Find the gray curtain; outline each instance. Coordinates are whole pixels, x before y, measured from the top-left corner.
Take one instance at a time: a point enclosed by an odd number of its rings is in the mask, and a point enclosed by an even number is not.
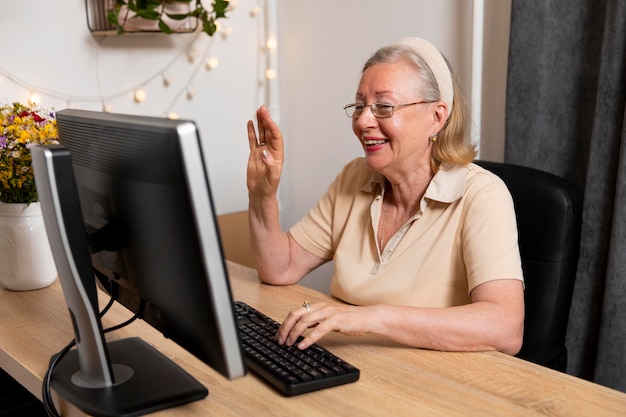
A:
[[[584,198],[581,250],[567,334],[567,344],[569,356],[568,373],[626,392],[626,56],[626,0],[512,0],[511,29],[507,89],[505,162],[537,168],[564,177],[578,186]]]

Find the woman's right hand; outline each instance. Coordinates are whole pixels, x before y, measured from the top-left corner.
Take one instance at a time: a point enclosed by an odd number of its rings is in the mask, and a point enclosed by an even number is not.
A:
[[[253,122],[248,120],[247,126],[250,154],[247,169],[247,185],[249,192],[249,211],[250,245],[254,263],[259,277],[263,282],[279,285],[293,284],[299,281],[305,274],[326,261],[306,251],[288,234],[281,229],[277,192],[280,180],[284,159],[283,137],[281,131],[271,118],[267,109],[262,105],[257,111],[258,137]]]
[[[284,159],[284,149],[282,133],[271,117],[267,109],[262,105],[257,111],[258,135],[257,135],[253,121],[249,120],[247,124],[247,128],[250,152],[247,170],[247,185],[249,192],[249,198],[252,200],[260,201],[267,197],[275,196],[279,185]]]

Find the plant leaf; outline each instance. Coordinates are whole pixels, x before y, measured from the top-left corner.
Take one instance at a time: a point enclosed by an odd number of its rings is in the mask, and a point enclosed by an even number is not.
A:
[[[217,29],[217,27],[213,19],[209,19],[208,21],[203,22],[203,31],[209,35],[209,36],[213,36],[215,33]]]
[[[173,30],[161,19],[159,19],[158,24],[159,30],[164,33],[168,34],[172,34],[173,32]]]
[[[160,14],[158,11],[152,10],[137,10],[137,16],[145,19],[152,20],[157,20],[160,18]]]
[[[224,0],[215,0],[213,4],[212,5],[217,18],[225,18],[226,16],[226,9],[228,8],[229,2],[230,1]]]
[[[173,14],[165,13],[168,17],[174,20],[183,20],[188,18],[191,16],[188,14]]]

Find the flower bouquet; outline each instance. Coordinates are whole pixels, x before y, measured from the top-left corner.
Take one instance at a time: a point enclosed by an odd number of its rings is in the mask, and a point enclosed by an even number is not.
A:
[[[36,145],[58,144],[58,136],[57,123],[54,112],[30,107],[15,102],[0,107],[0,202],[9,203],[32,203],[38,201],[33,169],[31,165],[32,160],[30,148]]]

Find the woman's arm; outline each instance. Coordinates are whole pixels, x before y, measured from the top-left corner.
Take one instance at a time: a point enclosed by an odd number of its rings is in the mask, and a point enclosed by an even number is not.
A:
[[[405,306],[380,305],[368,306],[351,306],[334,303],[319,303],[311,304],[309,313],[303,306],[292,310],[283,323],[277,335],[278,342],[290,345],[309,328],[312,329],[298,346],[303,349],[309,346],[331,331],[335,331],[354,336],[370,333],[382,335],[400,343],[420,348],[448,351],[479,351],[496,350],[513,355],[517,353],[521,347],[523,334],[524,306],[523,285],[521,281],[512,279],[488,281],[474,289],[471,294],[473,302],[467,305],[444,308],[421,308]]]
[[[297,282],[307,273],[325,261],[312,255],[297,244],[294,239],[282,230],[279,219],[279,207],[277,195],[284,159],[284,149],[282,133],[273,121],[265,107],[260,107],[257,112],[258,130],[258,138],[253,122],[248,120],[247,126],[250,154],[247,169],[247,185],[249,193],[249,218],[252,256],[260,278],[263,282],[280,285],[292,284]]]

